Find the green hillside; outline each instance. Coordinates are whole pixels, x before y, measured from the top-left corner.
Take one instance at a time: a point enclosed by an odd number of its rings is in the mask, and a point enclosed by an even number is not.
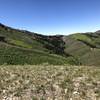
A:
[[[0,64],[11,64],[15,65],[22,64],[41,64],[46,63],[55,65],[70,64],[77,64],[77,60],[76,62],[74,58],[69,56],[68,57],[62,56],[63,54],[63,50],[62,52],[61,49],[62,49],[61,45],[60,47],[58,46],[62,43],[60,42],[62,41],[58,42],[59,44],[54,44],[54,41],[50,39],[53,37],[50,37],[44,36],[34,33],[33,33],[26,31],[19,30],[13,29],[4,25],[1,24],[0,27]],[[61,51],[61,55],[60,53],[60,51]],[[58,54],[59,52],[59,55],[56,54]],[[56,47],[54,46],[56,45]]]
[[[10,64],[32,64],[41,64],[46,63],[58,65],[65,64],[84,65],[96,65],[96,66],[100,65],[100,60],[99,62],[100,56],[100,31],[99,31],[92,33],[93,32],[87,33],[78,33],[67,36],[59,35],[51,36],[47,36],[35,33],[30,32],[25,30],[20,30],[9,27],[2,24],[0,24],[0,64],[5,64],[3,63]]]
[[[65,52],[68,53],[73,56],[77,58],[75,59],[79,59],[77,60],[83,65],[100,65],[100,60],[99,62],[100,56],[100,33],[98,32],[94,32],[96,33],[82,33],[84,34],[80,33],[74,34],[67,36],[66,36],[62,39],[65,41],[66,45]]]

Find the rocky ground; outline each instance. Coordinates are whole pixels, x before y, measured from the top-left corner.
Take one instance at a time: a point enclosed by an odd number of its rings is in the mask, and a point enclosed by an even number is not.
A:
[[[32,65],[16,66],[10,66],[4,65],[0,66],[0,100],[100,100],[100,67],[90,66],[67,66],[69,65],[61,66],[52,66],[45,64],[44,65],[34,66],[36,65],[30,66]]]

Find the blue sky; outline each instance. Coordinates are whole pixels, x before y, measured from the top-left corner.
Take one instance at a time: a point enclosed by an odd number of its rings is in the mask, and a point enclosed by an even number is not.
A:
[[[43,34],[49,35],[58,34],[65,34],[65,35],[78,32],[86,32],[100,30],[100,0],[0,0],[0,22],[9,26],[11,26],[15,28],[24,29],[31,31],[36,32]]]

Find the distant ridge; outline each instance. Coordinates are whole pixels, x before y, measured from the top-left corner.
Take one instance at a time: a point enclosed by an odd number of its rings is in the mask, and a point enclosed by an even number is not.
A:
[[[34,33],[24,30],[20,30],[12,28],[2,24],[0,24],[0,64],[11,64],[15,65],[20,64],[41,64],[46,63],[56,65],[71,64],[73,64],[78,63],[72,59],[74,58],[72,57],[67,54],[65,55],[63,44],[62,36],[45,36],[40,34]]]
[[[67,36],[61,35],[48,36],[39,34],[38,33],[30,32],[26,30],[21,30],[12,28],[2,24],[1,22],[0,24],[0,64],[5,64],[3,63],[10,64],[41,64],[45,63],[58,65],[67,64],[73,65],[71,64],[78,65],[100,65],[100,60],[99,62],[100,56],[100,30],[96,31],[97,32],[78,33]]]

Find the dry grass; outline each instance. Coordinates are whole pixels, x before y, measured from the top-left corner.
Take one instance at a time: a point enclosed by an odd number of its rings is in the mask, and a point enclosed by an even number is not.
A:
[[[20,66],[9,66],[4,65],[0,66],[0,100],[100,100],[100,68],[91,66],[92,67],[84,66],[51,66],[47,65],[33,66],[28,65]]]

